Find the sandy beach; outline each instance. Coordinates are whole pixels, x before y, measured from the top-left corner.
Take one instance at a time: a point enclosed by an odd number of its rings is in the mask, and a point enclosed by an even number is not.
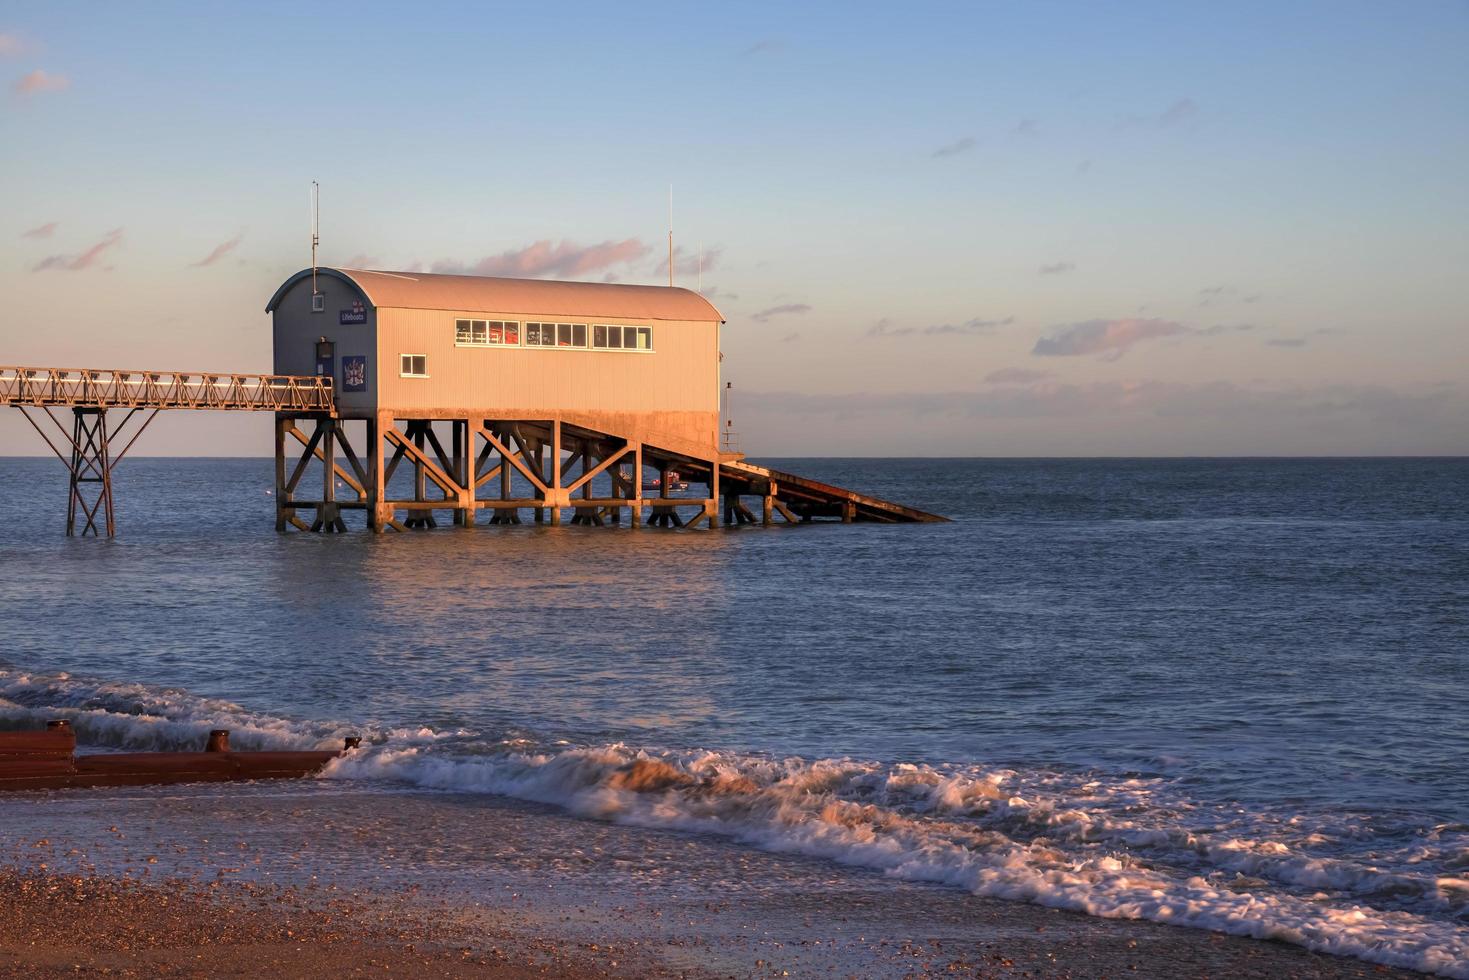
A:
[[[1023,904],[977,898],[955,889],[909,884],[818,860],[752,851],[714,839],[586,822],[536,805],[450,794],[348,792],[305,784],[296,790],[262,786],[64,794],[0,801],[7,831],[0,875],[0,973],[26,977],[73,976],[80,972],[126,976],[723,977],[1405,977],[1415,975],[1294,947],[1142,922],[1105,920]],[[465,853],[430,853],[418,828],[441,833],[451,821],[484,834],[461,841]],[[370,816],[375,829],[369,839],[352,827]]]

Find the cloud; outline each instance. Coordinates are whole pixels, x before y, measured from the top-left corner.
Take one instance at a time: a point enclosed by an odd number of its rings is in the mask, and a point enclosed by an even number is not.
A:
[[[699,249],[686,249],[682,246],[676,246],[674,252],[675,275],[697,276],[700,271],[702,262],[702,273],[708,273],[716,267],[723,254],[723,247],[705,248],[701,254]],[[654,270],[653,275],[666,278],[668,271],[668,259],[665,255]]]
[[[67,76],[58,74],[49,74],[41,69],[36,69],[16,81],[12,87],[13,91],[19,95],[26,96],[46,92],[57,92],[66,90],[71,85]]]
[[[1425,385],[1420,389],[1397,389],[1371,384],[1329,384],[1312,387],[1239,385],[1224,381],[1193,383],[1140,380],[1075,384],[1036,383],[1026,386],[1002,385],[969,391],[924,390],[822,394],[803,391],[745,392],[745,405],[760,405],[760,412],[779,417],[792,415],[885,418],[909,416],[1003,419],[1056,419],[1095,420],[1101,418],[1221,419],[1263,426],[1273,431],[1278,425],[1334,423],[1349,432],[1360,422],[1386,423],[1389,431],[1404,431],[1398,427],[1419,423],[1455,429],[1469,403],[1464,385]]]
[[[717,299],[728,301],[738,301],[739,295],[712,285],[707,285],[704,289],[702,295],[711,302]]]
[[[1279,348],[1296,349],[1306,347],[1315,337],[1340,335],[1346,332],[1342,327],[1325,327],[1310,331],[1306,334],[1293,337],[1273,338],[1265,341],[1265,345]]]
[[[1041,381],[1053,376],[1053,372],[1018,368],[1004,368],[991,372],[985,376],[984,381],[991,384],[1030,384]]]
[[[1192,99],[1184,98],[1173,103],[1156,117],[1156,124],[1161,127],[1169,127],[1192,119],[1198,113],[1198,108]]]
[[[1132,127],[1136,126],[1163,129],[1179,126],[1192,120],[1199,114],[1199,106],[1190,98],[1180,98],[1159,112],[1143,115],[1132,115],[1124,118],[1120,125],[1124,127]]]
[[[381,269],[383,264],[380,258],[364,253],[357,253],[350,257],[341,267],[348,269],[364,270]]]
[[[1038,269],[1038,274],[1043,275],[1057,275],[1073,271],[1077,268],[1074,263],[1064,261],[1051,264],[1041,265]]]
[[[191,267],[206,267],[211,265],[234,250],[243,241],[243,231],[231,239],[219,244],[204,258],[197,262],[193,263]]]
[[[1013,135],[1022,136],[1030,136],[1036,134],[1038,125],[1037,120],[1030,118],[1024,118],[1019,121],[1011,131]]]
[[[795,303],[791,304],[785,304],[767,308],[752,315],[753,319],[760,322],[768,322],[772,317],[784,315],[798,315],[807,313],[813,308],[809,305],[804,303]]]
[[[1239,324],[1218,324],[1196,331],[1199,335],[1212,336],[1240,332],[1248,332],[1256,329],[1255,324],[1241,323]]]
[[[972,137],[967,136],[942,146],[933,151],[931,155],[934,159],[958,155],[973,149],[976,145],[976,140]]]
[[[1011,325],[1014,321],[1013,315],[1000,319],[987,319],[976,317],[959,324],[946,323],[918,327],[912,326],[894,327],[888,318],[883,318],[867,331],[867,337],[886,337],[920,335],[975,335],[988,333],[997,327]]]
[[[554,244],[549,239],[541,240],[519,249],[514,249],[467,264],[449,260],[442,260],[433,264],[432,272],[528,278],[552,276],[567,278],[581,276],[642,258],[650,252],[652,247],[636,239],[629,238],[621,241],[609,241],[587,246],[581,246],[566,240]]]
[[[791,343],[797,341],[800,336],[800,332],[790,332],[781,339],[780,343]]]
[[[13,57],[21,55],[28,49],[28,45],[16,34],[5,32],[0,32],[0,57]]]
[[[32,268],[34,272],[51,269],[71,271],[79,271],[91,267],[105,254],[122,243],[123,229],[119,228],[111,231],[100,241],[83,252],[75,256],[59,255],[48,256]]]
[[[741,57],[752,57],[763,54],[775,54],[784,49],[784,43],[778,39],[772,38],[766,38],[752,44],[741,52]]]
[[[59,226],[59,222],[50,222],[23,232],[20,237],[27,239],[47,239],[51,237]]]
[[[1125,318],[1121,319],[1095,319],[1055,327],[1049,336],[1038,339],[1032,351],[1033,356],[1076,356],[1100,354],[1109,359],[1120,357],[1136,344],[1151,339],[1192,333],[1189,328],[1178,322],[1156,318]]]

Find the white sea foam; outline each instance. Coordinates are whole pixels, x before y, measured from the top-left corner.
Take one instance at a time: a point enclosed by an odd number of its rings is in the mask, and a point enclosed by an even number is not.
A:
[[[847,760],[775,760],[715,753],[652,753],[619,745],[471,758],[447,755],[426,747],[385,745],[352,753],[330,766],[327,777],[392,779],[435,789],[491,793],[557,805],[583,816],[628,824],[718,834],[768,851],[797,853],[883,871],[898,878],[955,885],[979,895],[1031,902],[1111,918],[1134,918],[1295,943],[1306,948],[1469,979],[1469,934],[1453,919],[1469,906],[1455,879],[1385,873],[1347,861],[1312,859],[1279,842],[1220,839],[1116,816],[1150,791],[1138,781],[1064,788],[1065,780],[1022,780],[1012,771],[949,773],[913,766],[889,767]],[[1362,894],[1390,894],[1420,898],[1424,912],[1377,908],[1351,899]],[[1283,887],[1298,886],[1330,893],[1327,900]],[[1024,781],[1028,796],[1011,794]]]
[[[1292,942],[1312,949],[1469,980],[1469,827],[1442,825],[1414,835],[1398,849],[1330,853],[1333,839],[1370,836],[1363,818],[1345,814],[1333,825],[1315,817],[1205,804],[1185,797],[1170,781],[968,767],[888,766],[865,761],[782,759],[729,753],[656,751],[617,744],[592,747],[493,739],[427,729],[366,729],[370,743],[331,764],[325,778],[388,780],[431,789],[497,794],[554,805],[584,817],[641,826],[715,834],[768,851],[796,853],[882,871],[900,879],[950,884],[980,895],[1031,902],[1111,918],[1134,918]],[[234,743],[245,748],[306,748],[334,744],[350,727],[334,722],[290,720],[176,690],[0,670],[0,728],[32,727],[51,717],[71,718],[82,743],[153,749],[196,748],[211,727],[231,728]]]

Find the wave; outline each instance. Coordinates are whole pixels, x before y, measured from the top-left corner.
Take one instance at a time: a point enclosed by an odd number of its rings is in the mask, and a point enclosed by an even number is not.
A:
[[[851,759],[812,760],[709,751],[674,751],[624,745],[578,746],[486,737],[471,732],[384,728],[363,730],[368,743],[331,763],[323,779],[385,780],[427,789],[493,794],[553,805],[587,819],[715,835],[765,850],[822,858],[907,880],[951,885],[981,896],[1023,901],[1110,918],[1139,919],[1297,944],[1313,950],[1469,979],[1469,827],[1445,824],[1388,826],[1381,815],[1283,813],[1208,804],[1186,797],[1169,778],[1105,778],[1092,774],[887,764]],[[0,670],[0,727],[34,726],[42,718],[69,717],[83,743],[138,748],[195,748],[212,727],[228,727],[241,748],[305,748],[333,745],[350,727],[337,722],[291,720],[177,690]]]

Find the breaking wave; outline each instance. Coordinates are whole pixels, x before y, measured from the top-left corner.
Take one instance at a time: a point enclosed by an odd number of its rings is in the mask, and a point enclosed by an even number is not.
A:
[[[331,764],[323,778],[390,781],[435,790],[496,794],[560,807],[588,819],[716,835],[766,850],[822,858],[911,880],[952,885],[983,896],[1023,901],[1110,918],[1140,919],[1294,943],[1309,949],[1469,979],[1469,825],[1428,822],[1408,815],[1290,812],[1193,800],[1174,779],[959,766],[891,765],[851,759],[806,760],[724,752],[663,750],[622,745],[574,746],[424,729],[365,729],[368,743]],[[228,727],[241,748],[309,748],[332,744],[351,728],[341,723],[296,721],[173,690],[0,670],[0,727],[33,726],[45,718],[70,717],[83,743],[136,748],[194,748],[212,727]]]

